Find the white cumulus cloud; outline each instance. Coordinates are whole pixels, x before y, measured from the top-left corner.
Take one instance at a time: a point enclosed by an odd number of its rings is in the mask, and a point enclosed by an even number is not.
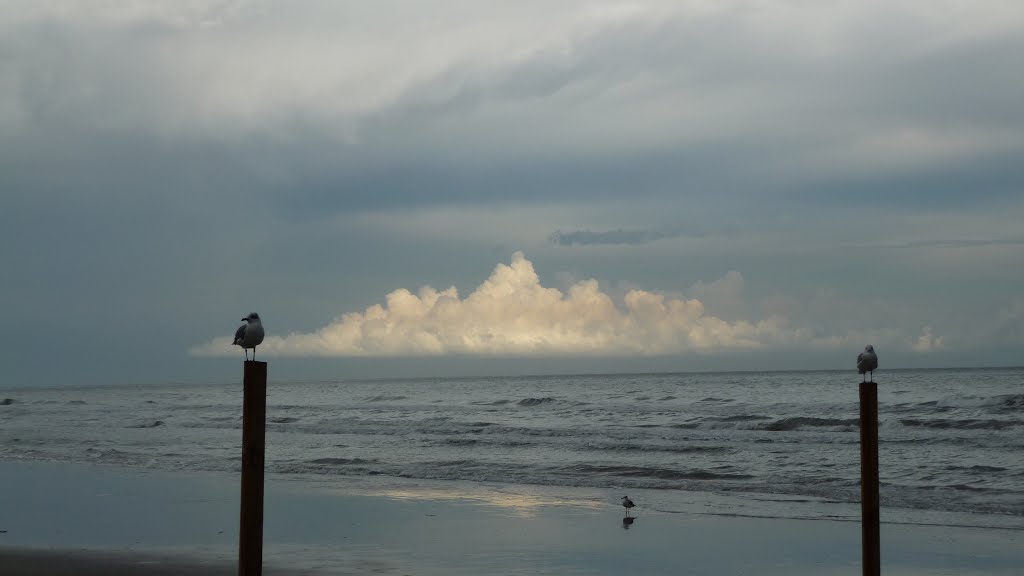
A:
[[[760,348],[771,343],[784,344],[806,339],[802,331],[790,329],[783,317],[775,316],[756,322],[726,320],[706,313],[701,300],[676,297],[635,289],[628,292],[619,304],[601,289],[597,281],[590,279],[574,283],[565,291],[543,286],[531,262],[520,252],[514,253],[510,265],[498,264],[487,279],[466,297],[460,297],[455,286],[441,291],[425,286],[416,294],[402,288],[389,293],[384,304],[372,305],[364,311],[344,314],[315,332],[268,336],[260,349],[260,354],[283,356],[415,356],[440,355],[533,356],[580,355],[606,355],[639,356]],[[220,355],[236,353],[228,338],[218,338],[190,350],[193,355]],[[702,292],[711,293],[715,284],[702,285]],[[735,290],[736,277],[725,283]]]
[[[945,349],[946,347],[943,337],[934,335],[931,325],[927,325],[922,328],[921,333],[916,340],[911,344],[911,348],[917,352],[925,353]]]

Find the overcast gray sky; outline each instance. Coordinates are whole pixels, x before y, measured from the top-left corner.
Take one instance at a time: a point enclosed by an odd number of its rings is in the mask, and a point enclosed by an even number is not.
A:
[[[4,311],[0,340],[0,386],[213,380],[238,377],[242,353],[226,342],[245,313],[259,311],[269,332],[258,353],[278,378],[606,371],[851,368],[857,351],[874,343],[884,367],[1020,364],[1024,338],[1024,4],[1014,1],[455,2],[222,1],[48,2],[3,0],[0,5],[0,288]]]

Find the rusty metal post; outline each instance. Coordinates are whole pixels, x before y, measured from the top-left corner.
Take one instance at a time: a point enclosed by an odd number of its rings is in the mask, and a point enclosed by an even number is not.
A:
[[[247,361],[244,364],[243,420],[240,528],[239,537],[239,576],[262,576],[263,516],[264,490],[265,434],[267,362]]]
[[[860,425],[862,508],[862,563],[864,576],[880,576],[880,510],[879,487],[877,383],[872,382],[860,383]]]

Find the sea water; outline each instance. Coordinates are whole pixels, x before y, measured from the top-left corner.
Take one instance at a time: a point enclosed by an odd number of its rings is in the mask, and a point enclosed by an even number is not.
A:
[[[269,378],[267,405],[266,470],[270,474],[299,481],[336,482],[365,489],[440,489],[590,499],[641,493],[646,506],[672,512],[856,519],[860,494],[858,376],[850,371],[586,375],[287,382]],[[896,370],[875,373],[878,384],[882,520],[1024,528],[1024,369]],[[0,459],[93,463],[129,468],[234,472],[240,468],[242,386],[235,384],[0,389]]]

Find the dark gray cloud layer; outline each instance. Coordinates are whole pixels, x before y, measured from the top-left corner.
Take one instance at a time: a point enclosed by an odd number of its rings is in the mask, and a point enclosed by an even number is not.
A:
[[[555,231],[548,238],[554,244],[563,246],[584,245],[638,245],[649,244],[660,240],[683,237],[682,233],[677,231],[661,230],[647,230],[639,229],[629,230],[618,229],[606,231],[592,231],[588,230],[568,231]]]

